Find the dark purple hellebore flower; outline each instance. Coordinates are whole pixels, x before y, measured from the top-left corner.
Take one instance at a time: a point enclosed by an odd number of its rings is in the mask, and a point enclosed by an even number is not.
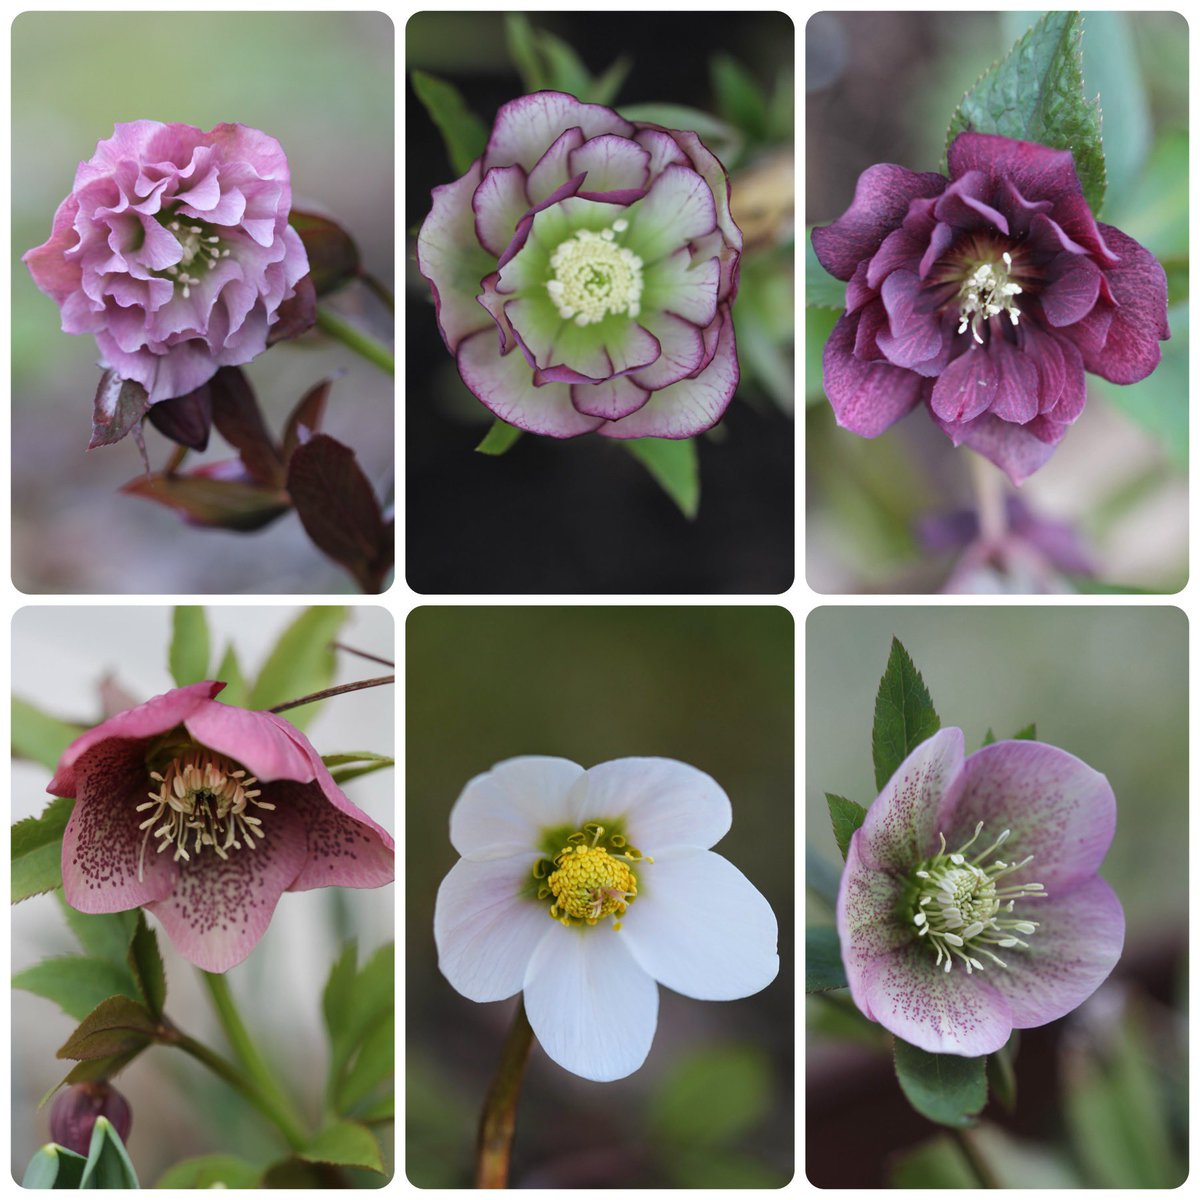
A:
[[[1164,269],[1146,249],[1114,227],[1097,223],[1084,197],[1070,152],[993,135],[964,131],[947,152],[950,178],[887,164],[874,165],[860,175],[851,207],[833,224],[812,231],[813,248],[826,271],[847,282],[846,307],[824,349],[824,385],[839,424],[864,437],[875,437],[922,401],[955,445],[966,444],[995,463],[1018,485],[1044,463],[1085,404],[1085,369],[1121,385],[1142,380],[1161,360],[1158,342],[1169,337]]]

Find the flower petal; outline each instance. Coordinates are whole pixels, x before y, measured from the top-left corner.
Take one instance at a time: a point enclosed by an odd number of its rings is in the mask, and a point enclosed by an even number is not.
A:
[[[1096,304],[1099,295],[1101,279],[1101,271],[1090,258],[1062,253],[1049,265],[1052,281],[1038,296],[1047,321],[1056,327],[1074,324],[1088,314]]]
[[[595,1081],[609,1081],[627,1076],[640,1068],[649,1051],[657,1024],[658,992],[656,983],[632,960],[622,934],[605,925],[567,929],[558,924],[534,950],[524,981],[526,1011],[535,1035],[550,1058],[570,1072]]]
[[[1015,425],[988,412],[970,421],[954,423],[943,422],[931,408],[931,417],[957,445],[967,445],[1002,469],[1015,485],[1019,485],[1048,461],[1058,441],[1062,439],[1068,426],[1040,416],[1024,425]]]
[[[587,177],[578,194],[585,199],[628,203],[644,194],[648,182],[650,155],[642,146],[628,138],[607,134],[591,139],[569,155],[569,167],[571,175],[586,171]]]
[[[584,143],[583,131],[576,126],[562,132],[542,155],[530,172],[528,182],[529,197],[534,204],[540,205],[571,179],[576,172],[571,172],[570,165],[570,153]]]
[[[947,157],[951,177],[956,180],[971,171],[979,171],[994,180],[1008,180],[1025,196],[1034,196],[1041,200],[1052,199],[1081,192],[1071,152],[1002,136],[967,131],[959,134],[948,150]]]
[[[211,700],[186,717],[183,722],[189,733],[201,744],[238,761],[261,781],[290,780],[305,783],[313,781],[316,776],[310,753],[292,734],[302,735],[276,714],[238,708]]]
[[[525,173],[519,166],[493,168],[488,171],[472,195],[471,202],[478,241],[485,249],[498,258],[506,250],[513,238],[518,224],[530,207],[525,185]]]
[[[525,894],[536,853],[482,861],[462,860],[455,864],[439,886],[433,923],[439,969],[457,992],[476,1002],[503,1000],[520,990],[536,946],[561,927],[549,917],[549,905],[536,902]]]
[[[503,761],[468,782],[452,808],[450,818],[450,840],[462,857],[480,860],[536,851],[541,841],[541,830],[568,823],[573,819],[567,796],[573,785],[585,775],[584,768],[562,757],[524,756]]]
[[[623,819],[627,840],[644,854],[656,856],[674,847],[709,848],[728,832],[732,821],[730,802],[724,790],[706,773],[676,760],[653,757],[637,757],[614,760],[591,767],[572,787],[567,800],[572,822],[578,827],[589,820]]]
[[[855,338],[861,314],[850,316],[843,314],[838,320],[825,345],[823,356],[823,376],[825,392],[833,408],[837,424],[863,437],[870,438],[878,436],[912,409],[921,399],[923,380],[919,374],[881,361],[865,362],[854,354]]]
[[[577,410],[588,415],[602,417],[607,420],[615,420],[627,416],[641,408],[649,400],[650,391],[637,385],[627,376],[617,376],[594,384],[580,383],[571,385],[571,400]]]
[[[612,110],[599,105],[582,103],[568,94],[552,91],[541,91],[507,102],[498,111],[483,159],[484,168],[517,164],[530,172],[549,145],[566,129],[579,127],[587,139],[610,133],[630,139],[636,129]]]
[[[655,857],[655,862],[638,869],[639,894],[622,919],[622,934],[635,961],[656,981],[683,995],[702,1000],[729,1000],[751,995],[765,988],[778,974],[777,921],[770,905],[742,872],[717,853],[707,850],[686,850]]]
[[[373,888],[392,883],[395,874],[394,845],[391,836],[348,800],[330,779],[328,788],[338,792],[341,803],[332,803],[320,786],[284,782],[268,785],[262,789],[264,798],[280,807],[291,807],[302,815],[309,855],[302,868],[288,886],[288,891],[303,891],[330,886]]]
[[[949,845],[970,836],[978,822],[984,822],[984,836],[993,839],[1007,828],[1013,832],[1002,850],[1007,861],[1034,855],[1033,863],[1005,880],[1044,883],[1048,896],[1077,885],[1095,874],[1112,841],[1116,820],[1115,798],[1106,777],[1066,751],[1041,743],[1024,740],[997,742],[971,754],[965,761],[961,791],[945,800],[937,819]]]
[[[715,319],[717,311],[720,270],[719,260],[715,257],[701,260],[694,259],[689,248],[685,247],[656,264],[647,274],[641,302],[643,311],[664,310],[704,328]]]
[[[964,422],[989,411],[1006,422],[1026,423],[1037,414],[1039,378],[1035,363],[1017,347],[1007,342],[1001,334],[992,334],[986,346],[974,344],[947,365],[934,384],[931,397],[931,408],[945,422]]]
[[[638,320],[657,340],[661,348],[660,357],[653,363],[628,377],[638,386],[652,391],[660,390],[693,374],[700,368],[705,352],[703,332],[696,325],[669,312],[642,313]]]
[[[716,228],[717,214],[713,194],[707,182],[693,170],[679,165],[669,165],[658,177],[645,197],[627,208],[629,228],[624,237],[625,244],[637,254],[647,266],[652,266],[688,243],[711,232]]]

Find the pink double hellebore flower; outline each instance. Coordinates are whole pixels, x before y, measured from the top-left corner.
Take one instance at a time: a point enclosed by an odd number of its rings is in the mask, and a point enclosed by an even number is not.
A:
[[[527,431],[563,439],[592,431],[614,438],[688,438],[716,424],[732,398],[739,376],[731,313],[743,237],[731,218],[726,170],[694,133],[626,121],[613,110],[547,90],[502,105],[484,153],[461,179],[438,188],[416,244],[420,272],[432,284],[440,331],[468,388],[496,417]]]
[[[83,913],[105,913],[143,907],[156,916],[175,947],[190,963],[220,973],[242,961],[263,937],[281,893],[327,886],[378,887],[394,879],[393,839],[344,795],[306,737],[278,715],[228,706],[213,699],[225,684],[205,681],[173,690],[110,718],[81,736],[65,751],[47,791],[76,801],[62,843],[62,875],[66,902]]]
[[[116,125],[112,138],[98,142],[93,158],[79,165],[71,192],[56,211],[50,239],[22,256],[39,288],[60,304],[63,332],[95,335],[103,366],[144,386],[151,403],[182,396],[203,385],[220,367],[246,364],[263,351],[281,304],[295,295],[295,284],[310,271],[304,245],[287,222],[291,207],[290,173],[285,153],[276,139],[249,126],[225,123],[205,132],[185,124],[139,120]]]
[[[813,248],[826,271],[847,282],[845,311],[836,324],[824,352],[824,386],[839,424],[863,437],[875,437],[921,402],[956,445],[967,444],[1020,483],[1044,463],[1085,406],[1085,370],[1124,385],[1149,376],[1160,360],[1159,340],[1168,339],[1166,273],[1150,252],[1116,228],[1096,222],[1080,187],[1071,152],[993,135],[963,132],[948,149],[949,178],[889,164],[874,165],[860,175],[851,207],[834,224],[812,231]]]
[[[850,991],[858,1009],[901,1039],[930,1052],[979,1057],[1002,1048],[1013,1030],[1041,1026],[1075,1009],[1099,987],[1119,959],[1124,939],[1124,911],[1110,886],[1096,874],[1115,831],[1115,798],[1105,777],[1062,749],[1031,741],[996,742],[964,758],[962,731],[947,727],[916,748],[898,768],[852,837],[837,900],[837,924]]]

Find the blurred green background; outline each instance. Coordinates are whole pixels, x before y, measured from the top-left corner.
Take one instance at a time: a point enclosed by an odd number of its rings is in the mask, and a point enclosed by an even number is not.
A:
[[[12,25],[12,260],[13,580],[23,592],[341,593],[354,588],[347,575],[315,551],[292,514],[253,536],[182,528],[172,512],[114,490],[142,471],[133,441],[86,453],[94,393],[99,377],[95,339],[62,334],[57,306],[37,290],[19,256],[48,237],[54,211],[70,190],[76,167],[119,122],[141,118],[190,123],[204,129],[231,120],[262,129],[279,139],[289,158],[294,203],[329,212],[355,236],[368,269],[390,285],[394,271],[394,29],[385,14],[361,12],[195,13],[22,13]],[[393,484],[393,381],[339,344],[313,332],[262,357],[247,368],[270,425],[277,433],[301,394],[320,379],[343,369],[327,408],[326,431],[354,448],[378,493],[389,497]],[[335,308],[389,342],[392,317],[354,285],[331,301]],[[152,464],[162,465],[170,446],[152,429],[147,437]],[[215,433],[209,451],[196,461],[235,457]]]
[[[417,1186],[469,1186],[476,1121],[511,1015],[512,1001],[479,1006],[458,995],[438,972],[431,924],[437,887],[457,858],[447,836],[450,809],[467,780],[503,759],[522,754],[561,755],[588,766],[621,756],[658,755],[684,760],[711,774],[732,798],[734,826],[715,849],[739,867],[772,904],[780,923],[780,974],[756,996],[728,1003],[700,1003],[661,989],[658,1031],[646,1065],[628,1079],[599,1085],[571,1076],[535,1049],[522,1094],[511,1184],[524,1187],[781,1186],[792,1176],[794,1023],[793,976],[793,621],[783,608],[673,607],[424,607],[410,614],[406,633],[407,1176]]]
[[[815,861],[807,880],[839,877],[842,863],[832,835],[823,793],[835,792],[866,806],[876,797],[870,741],[875,699],[893,635],[901,640],[923,676],[943,725],[963,728],[968,753],[979,747],[989,727],[1002,739],[1035,722],[1038,739],[1070,751],[1107,776],[1117,797],[1116,837],[1101,870],[1123,903],[1127,921],[1125,952],[1111,979],[1076,1013],[1043,1029],[1024,1031],[1017,1059],[1017,1115],[983,1138],[1017,1174],[1006,1186],[1173,1186],[1180,1182],[1181,1135],[1186,1129],[1186,957],[1188,910],[1188,631],[1186,616],[1175,607],[935,607],[817,608],[806,627],[806,838]],[[809,1179],[820,1186],[880,1186],[882,1158],[937,1131],[906,1108],[896,1086],[882,1031],[818,998],[808,999]],[[849,1119],[855,1093],[894,1100],[887,1136],[867,1144],[868,1118]],[[906,1179],[929,1186],[946,1165],[935,1150]],[[829,926],[833,910],[810,891],[805,923]],[[984,1118],[1004,1117],[993,1101]]]
[[[1100,95],[1108,188],[1100,220],[1121,229],[1153,252],[1167,268],[1171,340],[1163,344],[1163,362],[1147,380],[1123,388],[1088,374],[1089,405],[1047,463],[1021,489],[1021,497],[1037,514],[1070,522],[1095,552],[1099,580],[1124,590],[1177,591],[1187,579],[1188,344],[1188,26],[1179,13],[1085,12],[1082,43],[1085,95]],[[859,173],[874,163],[892,161],[918,171],[940,170],[950,116],[965,91],[1038,19],[1038,12],[891,13],[818,13],[806,25],[806,226],[827,224],[848,208]],[[870,442],[837,427],[822,387],[821,351],[839,312],[811,306],[806,311],[808,582],[820,593],[937,591],[951,571],[952,555],[922,553],[914,527],[921,516],[971,507],[968,451],[959,450],[919,411]],[[1088,590],[1087,581],[1063,576],[1056,591]]]

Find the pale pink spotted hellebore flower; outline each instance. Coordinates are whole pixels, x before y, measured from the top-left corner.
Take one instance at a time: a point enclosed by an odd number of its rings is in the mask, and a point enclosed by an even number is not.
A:
[[[625,758],[585,769],[559,757],[520,757],[503,762],[469,782],[450,813],[450,840],[462,856],[439,886],[434,923],[440,970],[459,993],[477,1002],[502,1000],[522,991],[530,1025],[549,1057],[567,1070],[596,1082],[618,1079],[637,1071],[647,1056],[657,1025],[658,983],[697,1000],[732,1000],[759,992],[778,974],[777,921],[767,901],[735,866],[709,848],[731,828],[731,802],[712,778],[691,766],[663,758]]]
[[[837,924],[850,991],[859,1010],[901,1039],[930,1052],[979,1057],[1002,1048],[1013,1030],[1040,1026],[1065,1015],[1085,1001],[1107,977],[1120,956],[1124,938],[1124,911],[1110,886],[1096,874],[1115,832],[1115,797],[1105,777],[1065,751],[1030,740],[995,742],[964,758],[962,731],[947,727],[917,747],[892,776],[852,838],[837,899]]]
[[[248,126],[225,122],[206,132],[185,124],[140,120],[116,124],[112,137],[98,143],[92,158],[78,166],[72,190],[56,211],[50,239],[22,256],[39,288],[60,304],[63,332],[96,335],[102,366],[144,386],[151,403],[184,395],[203,385],[220,367],[246,364],[263,351],[281,304],[295,294],[294,286],[309,270],[306,250],[288,221],[292,201],[287,157],[276,139]]]
[[[65,901],[83,913],[106,913],[142,907],[155,916],[178,951],[194,965],[222,973],[243,960],[263,936],[282,892],[335,886],[374,888],[394,880],[394,840],[344,795],[305,736],[277,714],[231,707],[213,699],[225,684],[204,681],[173,690],[112,717],[75,740],[64,753],[47,791],[76,800],[61,846]]]
[[[731,316],[743,239],[731,216],[726,170],[694,133],[627,121],[612,110],[555,91],[541,91],[501,106],[484,153],[458,181],[434,188],[432,208],[416,241],[419,270],[432,286],[440,331],[466,385],[493,414],[525,431],[563,438],[595,431],[612,438],[688,438],[716,424],[734,394],[739,375]]]

